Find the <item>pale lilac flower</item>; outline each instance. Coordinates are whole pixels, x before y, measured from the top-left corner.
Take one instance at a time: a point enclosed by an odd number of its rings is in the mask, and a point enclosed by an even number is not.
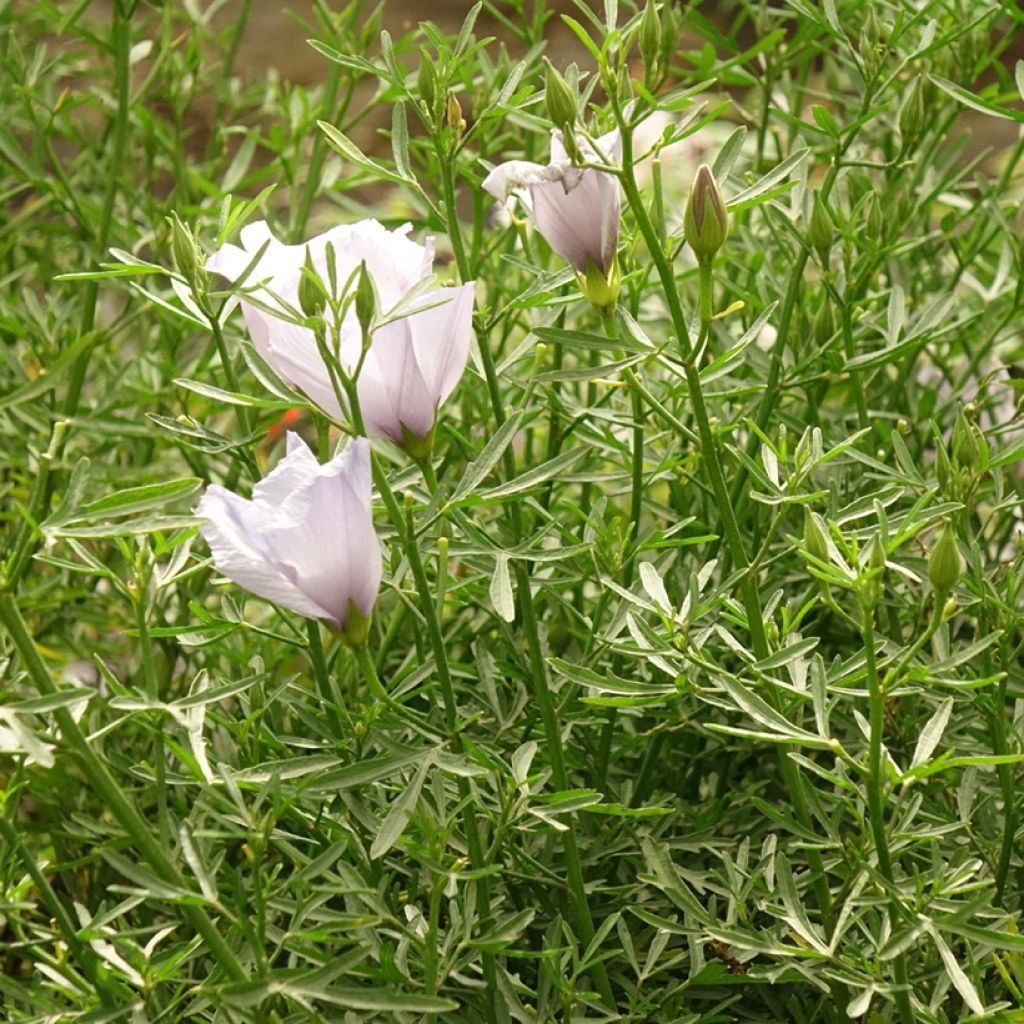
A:
[[[537,228],[553,250],[570,262],[579,275],[586,277],[589,261],[607,281],[615,274],[620,217],[620,190],[615,175],[595,169],[574,167],[567,154],[560,130],[552,130],[550,162],[547,166],[524,161],[510,161],[495,167],[483,182],[483,188],[503,203],[515,192],[528,203]],[[621,151],[621,137],[617,129],[597,139],[596,150],[582,140],[580,146],[583,157],[592,162],[618,161]]]
[[[250,225],[241,232],[241,247],[227,244],[211,257],[206,267],[236,283],[264,244],[266,249],[244,283],[259,286],[250,292],[269,308],[264,310],[243,299],[241,304],[249,332],[258,351],[276,371],[334,419],[343,419],[348,412],[319,350],[313,330],[297,324],[298,288],[307,251],[321,280],[328,281],[327,245],[333,250],[339,288],[365,263],[383,313],[388,314],[412,288],[430,275],[433,261],[432,240],[424,247],[408,238],[409,225],[393,232],[372,220],[336,227],[302,245],[288,246],[274,238],[265,222]],[[362,333],[352,306],[340,324],[329,324],[329,345],[338,344],[338,360],[347,374],[358,372],[357,393],[368,433],[401,442],[409,435],[426,439],[434,425],[438,408],[453,391],[465,370],[472,336],[473,281],[457,287],[435,289],[417,295],[407,316],[377,326],[361,367]],[[296,311],[289,316],[282,303]],[[268,311],[281,308],[281,316]]]
[[[372,518],[369,441],[355,438],[344,452],[322,466],[297,434],[287,434],[287,453],[274,470],[254,487],[251,501],[212,484],[199,502],[196,514],[209,520],[199,528],[210,547],[218,571],[250,592],[309,618],[325,620],[340,629],[356,629],[370,617],[382,577],[382,557]]]

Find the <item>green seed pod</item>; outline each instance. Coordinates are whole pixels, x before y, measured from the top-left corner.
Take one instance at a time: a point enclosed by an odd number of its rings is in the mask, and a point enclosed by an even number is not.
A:
[[[954,532],[951,524],[947,519],[937,542],[928,557],[928,575],[933,588],[938,595],[945,595],[950,591],[960,577],[962,562]]]
[[[553,124],[564,129],[572,127],[576,122],[578,110],[577,101],[572,89],[562,76],[548,60],[545,78],[545,102],[548,116]]]
[[[657,74],[661,49],[661,24],[658,14],[655,0],[647,0],[641,20],[638,36],[638,45],[647,78],[653,79]]]
[[[815,192],[807,232],[808,243],[817,251],[822,265],[827,267],[829,260],[829,255],[834,235],[834,227],[832,219],[819,194]]]
[[[313,263],[308,247],[303,269],[300,277],[298,287],[298,301],[300,309],[309,318],[320,316],[326,304],[326,293],[322,282]]]
[[[684,216],[684,235],[700,264],[710,263],[726,239],[728,231],[728,215],[723,198],[709,166],[703,163],[698,170],[691,188]]]

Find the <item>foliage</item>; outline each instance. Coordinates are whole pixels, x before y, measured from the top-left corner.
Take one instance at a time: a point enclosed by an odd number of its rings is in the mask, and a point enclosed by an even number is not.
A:
[[[0,542],[0,738],[5,776],[0,798],[0,993],[6,1021],[517,1021],[786,1022],[1024,1020],[1020,787],[1022,671],[1020,414],[1022,67],[1011,63],[1023,14],[1009,0],[841,0],[585,6],[558,17],[542,3],[496,0],[469,9],[460,30],[381,31],[385,6],[312,4],[307,27],[318,85],[234,72],[251,2],[17,4],[0,2],[2,192]],[[376,460],[397,500],[377,502],[386,572],[366,655],[352,654],[336,636],[218,581],[192,511],[206,482],[245,492],[281,458],[283,424],[295,424],[328,455],[338,434],[262,361],[246,337],[235,291],[172,255],[174,233],[188,230],[209,253],[264,216],[288,242],[368,215],[437,239],[442,283],[477,281],[476,345],[466,376],[439,416],[431,464],[375,440]],[[551,106],[574,145],[623,125],[619,309],[601,316],[519,206],[501,212],[480,183],[502,160],[547,160]],[[699,268],[684,240],[684,202],[701,159],[710,164],[728,210],[728,240]],[[561,23],[577,40],[579,66],[545,66],[545,35]]]

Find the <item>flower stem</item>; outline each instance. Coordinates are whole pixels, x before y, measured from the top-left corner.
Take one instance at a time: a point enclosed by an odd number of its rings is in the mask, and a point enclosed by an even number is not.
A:
[[[57,707],[52,712],[64,739],[75,755],[85,779],[127,834],[132,844],[159,877],[177,889],[190,891],[188,883],[178,872],[162,842],[153,835],[136,806],[125,794],[110,772],[107,766],[93,750],[77,722],[67,707]],[[20,656],[24,667],[40,695],[51,696],[57,693],[57,689],[28,631],[12,593],[4,589],[0,594],[0,619]],[[246,981],[250,977],[202,906],[182,903],[179,911],[204,941],[205,947],[232,981]]]
[[[627,125],[622,132],[622,184],[627,200],[659,276],[682,355],[686,380],[694,418],[697,424],[702,454],[733,563],[742,573],[742,596],[755,656],[759,660],[765,659],[769,653],[756,577],[748,561],[735,519],[734,504],[726,486],[717,448],[710,426],[700,375],[693,358],[693,350],[672,267],[661,246],[637,185],[633,168],[632,135]],[[805,830],[814,831],[805,789],[806,782],[796,765],[784,751],[779,751],[779,761],[783,779],[792,799],[797,820]],[[832,901],[822,857],[818,850],[808,848],[807,855],[814,877],[814,885],[823,922],[830,932],[833,919]],[[706,340],[709,322],[705,319],[697,347],[698,353]],[[773,687],[767,686],[763,695],[773,705],[778,703]],[[710,275],[702,276],[702,289],[711,288]]]
[[[862,625],[869,695],[868,805],[870,826],[878,860],[879,869],[889,888],[894,920],[901,915],[901,908],[893,892],[895,885],[892,862],[885,825],[884,799],[885,795],[885,778],[883,764],[883,743],[885,704],[884,690],[879,674],[875,652],[874,607],[865,604],[862,611]],[[902,1024],[914,1024],[915,1019],[909,993],[905,955],[901,952],[894,960],[894,976],[899,989],[895,995]]]
[[[374,457],[372,461],[374,478],[409,563],[420,599],[420,609],[424,617],[444,704],[446,727],[453,748],[459,753],[464,749],[458,726],[458,712],[446,649],[435,604],[416,542],[411,510],[404,516],[385,474]],[[475,799],[468,779],[459,775],[457,781],[470,862],[474,871],[482,872],[487,865],[475,810]],[[485,1013],[488,1024],[495,1024],[500,1017],[495,954],[483,951],[481,960],[486,989]],[[485,930],[492,919],[489,879],[483,875],[476,879],[477,898],[482,909],[482,926]],[[356,651],[356,658],[371,690],[375,686],[382,690],[373,662],[367,651]]]

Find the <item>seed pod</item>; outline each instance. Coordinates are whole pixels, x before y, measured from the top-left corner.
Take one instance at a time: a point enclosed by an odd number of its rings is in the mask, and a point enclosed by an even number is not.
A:
[[[728,231],[728,215],[723,198],[709,166],[703,163],[698,170],[691,188],[684,217],[684,234],[700,264],[710,263],[726,239]]]
[[[928,564],[929,579],[937,595],[945,595],[950,591],[960,577],[962,562],[954,532],[951,524],[947,519],[937,542],[929,555]]]

